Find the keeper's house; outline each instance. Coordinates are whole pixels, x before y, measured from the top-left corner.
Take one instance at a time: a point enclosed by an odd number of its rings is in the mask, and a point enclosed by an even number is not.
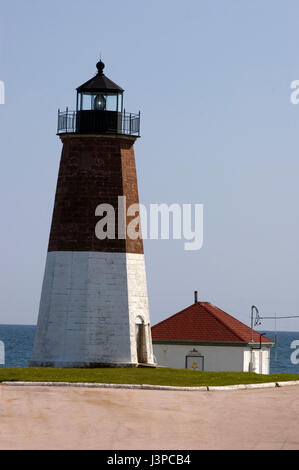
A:
[[[208,302],[195,302],[195,303],[152,327],[153,350],[158,365],[173,368],[187,368],[196,370],[215,371],[251,371],[263,374],[269,374],[270,350],[273,344],[271,340],[253,330],[253,343],[251,339],[251,329],[240,321]]]

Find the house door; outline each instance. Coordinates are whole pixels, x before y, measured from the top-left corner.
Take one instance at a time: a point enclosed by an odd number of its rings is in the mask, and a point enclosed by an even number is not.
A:
[[[261,351],[259,351],[259,371],[258,371],[261,375],[263,372],[263,352]]]
[[[263,355],[262,351],[253,351],[253,372],[260,374],[262,373],[262,368],[263,364],[262,359],[263,359]]]

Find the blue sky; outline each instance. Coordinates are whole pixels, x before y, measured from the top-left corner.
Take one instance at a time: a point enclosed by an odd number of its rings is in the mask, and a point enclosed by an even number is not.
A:
[[[290,83],[299,77],[299,4],[295,1],[170,1],[69,1],[13,0],[0,3],[0,78],[6,85],[6,104],[0,105],[1,199],[1,223],[0,323],[35,324],[37,317],[61,148],[60,139],[56,136],[57,108],[75,107],[75,88],[92,76],[100,53],[106,65],[105,74],[125,89],[125,108],[133,112],[142,110],[142,137],[135,146],[140,198],[142,203],[204,203],[204,247],[198,252],[184,252],[183,241],[145,240],[145,250],[151,319],[155,323],[192,303],[194,290],[198,290],[200,299],[210,301],[248,324],[251,304],[256,304],[264,315],[299,314],[298,282],[299,266],[298,234],[299,107],[290,103]],[[277,322],[280,329],[299,330],[299,319]],[[274,329],[272,322],[263,322],[261,329]]]

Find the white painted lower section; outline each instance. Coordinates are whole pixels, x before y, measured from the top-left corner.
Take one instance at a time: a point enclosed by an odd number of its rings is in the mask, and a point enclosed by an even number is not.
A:
[[[52,364],[62,366],[79,366],[100,364],[123,365],[134,365],[137,361],[135,333],[136,316],[141,316],[149,324],[147,289],[143,254],[95,252],[59,252],[48,252],[47,257],[32,363]],[[152,351],[148,349],[148,363],[153,363]],[[147,343],[152,344],[149,337]]]
[[[154,355],[157,361],[158,365],[173,368],[186,368],[186,365],[191,368],[193,364],[197,363],[199,371],[203,362],[203,370],[208,371],[249,371],[250,353],[249,348],[245,346],[228,346],[187,344],[171,344],[169,343],[161,344],[153,343],[153,349]],[[255,351],[253,352],[256,363],[254,371],[258,373],[269,374],[270,351],[270,347],[263,347],[262,350]],[[192,350],[196,350],[198,359],[196,357],[196,353]],[[189,355],[190,359],[186,360]]]

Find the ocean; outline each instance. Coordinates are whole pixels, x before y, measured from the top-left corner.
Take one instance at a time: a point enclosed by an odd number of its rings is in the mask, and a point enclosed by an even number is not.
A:
[[[36,326],[28,325],[0,325],[0,340],[5,344],[5,364],[0,367],[27,367],[32,355],[33,344]],[[299,332],[277,331],[277,345],[272,347],[270,358],[270,373],[288,372],[289,373],[299,373],[299,364],[293,364],[291,360],[291,354],[299,359],[299,337]],[[266,336],[274,342],[275,332],[271,331],[262,331]],[[291,348],[291,344],[295,341],[298,341],[294,348]],[[298,354],[296,356],[296,349],[298,350]]]

